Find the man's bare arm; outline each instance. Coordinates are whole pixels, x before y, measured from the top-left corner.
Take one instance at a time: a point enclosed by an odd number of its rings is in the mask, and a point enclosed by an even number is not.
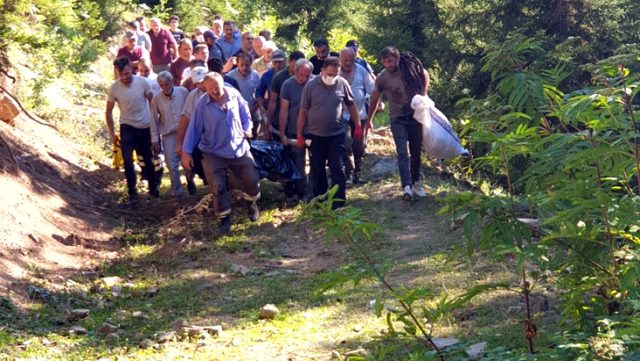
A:
[[[107,101],[106,111],[105,118],[106,116],[106,121],[107,129],[111,138],[112,144],[116,146],[119,146],[119,138],[115,133],[113,117],[113,111],[115,104],[116,103],[112,102]]]

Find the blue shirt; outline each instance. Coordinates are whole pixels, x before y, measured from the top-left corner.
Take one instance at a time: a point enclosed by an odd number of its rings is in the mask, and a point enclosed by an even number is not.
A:
[[[229,85],[233,87],[237,90],[240,91],[240,87],[238,82],[233,78],[230,77],[226,75],[223,75],[223,81]]]
[[[240,73],[237,68],[228,73],[227,76],[236,80],[239,86],[240,92],[245,101],[247,101],[250,108],[253,110],[255,102],[255,93],[257,88],[260,81],[260,77],[257,71],[250,69],[250,73],[246,77],[241,74]]]
[[[355,63],[362,66],[366,69],[369,74],[373,74],[374,72],[372,68],[366,60],[362,58],[356,58],[355,61]]]
[[[186,132],[182,150],[190,154],[197,145],[203,153],[209,153],[222,158],[233,159],[242,157],[250,148],[245,138],[245,132],[251,130],[251,117],[247,104],[238,91],[231,87],[225,86],[226,99],[223,105],[219,105],[212,100],[208,94],[201,97],[197,102]]]
[[[236,52],[242,48],[242,43],[240,34],[233,32],[233,39],[229,42],[224,35],[217,39],[216,42],[222,49],[223,54],[226,60],[230,59]]]
[[[275,72],[274,68],[271,68],[265,72],[260,79],[260,81],[256,90],[255,95],[257,99],[259,97],[264,98],[267,91],[267,90],[271,88],[271,86],[272,80],[276,72]]]
[[[375,84],[374,81],[366,69],[358,64],[355,64],[351,80],[346,78],[351,87],[358,112],[361,120],[366,120],[368,110],[366,105],[368,98],[373,92],[375,88]],[[350,119],[350,114],[346,108],[343,111],[343,119],[348,120]]]

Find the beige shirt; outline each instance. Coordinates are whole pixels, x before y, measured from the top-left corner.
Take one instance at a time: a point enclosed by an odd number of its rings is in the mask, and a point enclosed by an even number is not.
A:
[[[184,106],[181,114],[185,116],[190,120],[197,101],[207,92],[199,89],[200,88],[194,88],[188,95]]]
[[[271,69],[271,63],[266,63],[263,58],[264,57],[261,57],[257,59],[252,63],[252,68],[257,71],[260,76],[262,76],[270,67]]]
[[[189,92],[184,87],[174,86],[172,94],[169,96],[165,95],[162,91],[154,96],[151,103],[151,139],[152,143],[158,143],[160,135],[167,135],[177,131],[181,115]]]

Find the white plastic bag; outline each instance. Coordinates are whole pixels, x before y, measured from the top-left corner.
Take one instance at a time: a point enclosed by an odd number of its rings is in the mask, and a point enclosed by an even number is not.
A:
[[[418,94],[413,97],[411,104],[412,109],[414,109],[414,118],[423,125],[422,129],[423,135],[422,149],[431,157],[437,159],[451,159],[470,152],[463,148],[458,137],[452,128],[446,116],[436,108],[434,102],[427,96],[423,96]]]

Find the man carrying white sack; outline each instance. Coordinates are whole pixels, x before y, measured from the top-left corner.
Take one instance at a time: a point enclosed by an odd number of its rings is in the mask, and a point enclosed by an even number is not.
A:
[[[403,193],[401,198],[406,201],[411,201],[415,195],[426,198],[426,193],[423,187],[419,182],[420,177],[422,134],[422,125],[414,119],[411,104],[412,97],[417,94],[427,95],[429,84],[429,76],[421,62],[416,56],[409,52],[400,53],[396,47],[385,47],[380,54],[384,69],[375,80],[375,88],[371,100],[371,106],[368,113],[366,126],[364,131],[365,137],[372,124],[373,117],[378,108],[381,94],[385,94],[389,100],[389,115],[391,129],[396,147],[398,165]]]

